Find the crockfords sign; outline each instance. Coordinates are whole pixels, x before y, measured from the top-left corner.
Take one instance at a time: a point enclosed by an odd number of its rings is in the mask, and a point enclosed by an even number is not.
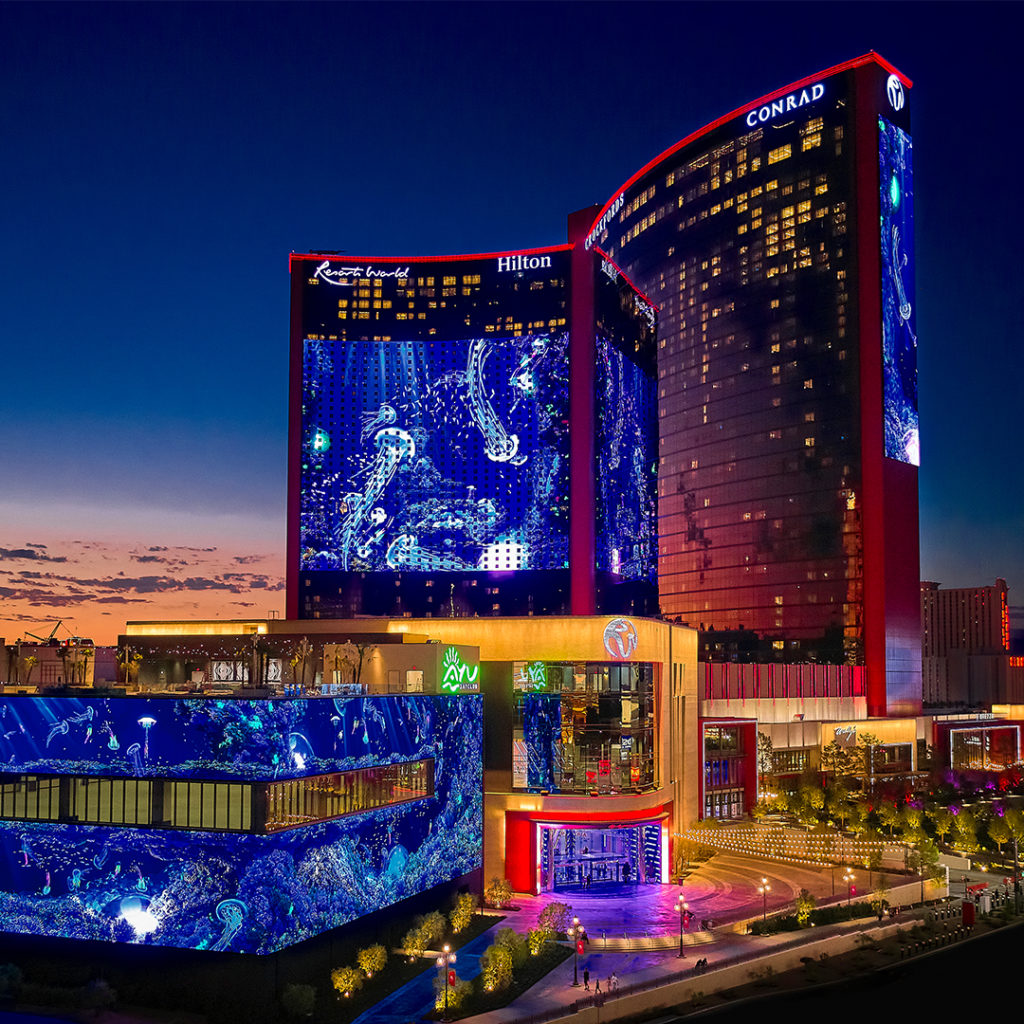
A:
[[[337,286],[343,286],[347,284],[347,279],[394,278],[404,279],[409,277],[411,268],[407,266],[390,269],[380,269],[370,265],[332,267],[329,261],[324,261],[317,268],[314,275],[329,284]]]
[[[535,269],[548,268],[552,266],[550,256],[525,256],[520,254],[509,256],[497,257],[498,272],[530,270]]]
[[[611,220],[621,209],[624,203],[624,193],[620,193],[597,222],[587,236],[585,240],[585,248],[590,249],[596,240],[609,224]]]
[[[793,93],[748,112],[745,118],[746,125],[753,128],[759,123],[764,123],[776,117],[818,100],[824,95],[825,87],[821,82],[812,86]]]

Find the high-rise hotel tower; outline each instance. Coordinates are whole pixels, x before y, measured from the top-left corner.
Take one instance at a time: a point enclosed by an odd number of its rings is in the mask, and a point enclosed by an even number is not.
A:
[[[569,219],[575,244],[524,251],[435,258],[360,258],[310,254],[292,256],[292,377],[288,604],[290,617],[331,618],[359,615],[439,617],[616,613],[656,614],[656,485],[655,310],[600,251],[582,244],[595,212],[591,208]]]
[[[914,714],[921,702],[917,470],[918,440],[913,228],[913,149],[909,126],[909,80],[873,53],[758,98],[689,136],[644,166],[602,207],[587,241],[605,250],[659,307],[658,374],[659,438],[659,594],[663,613],[708,631],[704,654],[709,688],[716,658],[789,663],[794,678],[804,663],[862,666],[869,714]]]

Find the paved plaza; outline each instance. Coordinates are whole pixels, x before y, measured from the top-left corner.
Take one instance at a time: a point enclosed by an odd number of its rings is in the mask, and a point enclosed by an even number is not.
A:
[[[741,924],[762,914],[765,904],[758,887],[768,878],[767,913],[793,906],[794,897],[805,887],[821,903],[847,897],[841,873],[721,853],[694,867],[682,885],[635,885],[597,894],[579,892],[515,896],[517,909],[509,911],[499,925],[524,932],[535,925],[543,908],[553,902],[565,902],[587,928],[589,941],[579,964],[580,979],[585,968],[591,976],[591,992],[598,978],[605,992],[613,972],[621,987],[691,973],[698,958],[707,958],[709,963],[746,954],[758,955],[791,940],[793,936],[747,937]],[[476,1024],[509,1022],[567,1006],[586,992],[573,986],[574,963],[571,957],[507,1007],[474,1019]],[[428,970],[357,1019],[357,1024],[405,1024],[421,1020],[432,1007],[434,968]],[[470,978],[479,972],[479,955],[492,941],[492,929],[459,951],[459,977]],[[679,917],[675,907],[680,891],[696,921],[684,935],[684,959],[678,957]],[[868,892],[867,871],[855,872],[860,893]],[[710,920],[711,928],[700,929],[701,920]]]

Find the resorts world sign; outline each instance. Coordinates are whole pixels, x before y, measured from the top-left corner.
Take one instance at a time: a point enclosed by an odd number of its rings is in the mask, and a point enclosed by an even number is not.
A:
[[[824,95],[825,87],[823,83],[817,83],[809,88],[805,88],[751,110],[746,114],[745,121],[748,127],[755,127],[759,123],[764,123],[776,117],[818,100]]]

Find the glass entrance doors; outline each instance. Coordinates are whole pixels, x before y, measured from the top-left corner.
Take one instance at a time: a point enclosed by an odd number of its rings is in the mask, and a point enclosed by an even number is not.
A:
[[[638,884],[659,883],[661,879],[661,826],[659,822],[650,822],[632,826],[599,828],[571,825],[544,825],[541,830],[540,856],[541,860],[541,887],[542,891],[586,893],[612,895]]]

